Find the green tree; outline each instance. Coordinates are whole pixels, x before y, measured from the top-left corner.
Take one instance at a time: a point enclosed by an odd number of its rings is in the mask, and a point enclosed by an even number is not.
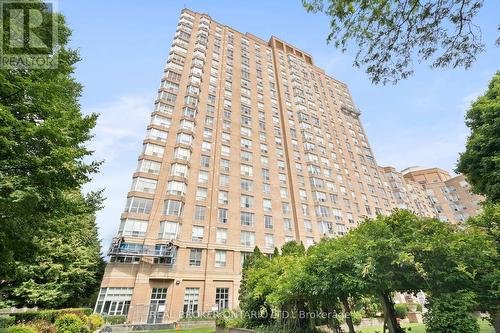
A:
[[[471,185],[474,192],[484,195],[491,201],[496,202],[500,201],[500,72],[497,72],[489,84],[488,89],[485,94],[476,100],[466,114],[466,125],[470,128],[471,132],[467,140],[465,152],[461,153],[456,170],[466,176],[468,181]]]
[[[87,202],[86,217],[78,225],[85,230],[95,230],[93,215],[100,202],[99,193],[90,194],[88,198],[78,198],[82,185],[89,181],[91,175],[98,170],[100,162],[88,162],[91,151],[86,147],[92,136],[90,132],[96,122],[97,115],[82,116],[79,103],[82,87],[72,76],[75,63],[80,60],[77,52],[66,47],[71,33],[62,15],[44,11],[45,21],[49,20],[52,15],[57,22],[57,44],[55,48],[58,60],[57,68],[53,69],[0,69],[0,303],[8,303],[14,299],[25,304],[36,303],[24,292],[16,298],[14,290],[29,283],[27,273],[30,265],[41,265],[35,261],[45,255],[52,243],[48,240],[72,238],[66,232],[77,232],[59,226],[81,215],[82,201]],[[80,253],[84,258],[91,256],[95,262],[86,267],[91,270],[99,266],[102,259],[97,258],[99,253],[95,246],[97,235],[86,234],[93,237],[86,249],[92,254]],[[64,275],[68,272],[55,273],[56,268],[69,267],[64,264],[46,270],[45,280],[37,291],[43,293],[52,276]],[[77,295],[67,287],[66,291],[72,296]],[[57,255],[50,253],[55,264]],[[93,284],[93,279],[83,280]],[[51,282],[57,284],[57,278]],[[87,272],[81,271],[82,277]],[[68,297],[62,297],[63,302]],[[79,284],[76,289],[82,288]]]
[[[426,325],[427,331],[435,333],[446,333],[450,332],[459,333],[479,333],[479,326],[476,319],[471,314],[475,303],[474,294],[470,292],[463,291],[451,294],[443,294],[436,297],[432,297],[428,305],[428,311],[424,316],[424,320]]]
[[[318,297],[323,299],[340,300],[346,315],[346,323],[351,333],[355,332],[351,314],[351,307],[348,299],[353,296],[358,296],[366,290],[366,286],[358,270],[358,265],[351,246],[351,235],[336,239],[322,240],[319,244],[311,249],[305,264],[305,271],[308,272],[310,277],[307,286],[312,297]]]
[[[485,313],[489,313],[488,320],[493,325],[497,333],[500,333],[500,270],[498,266],[500,259],[500,203],[485,202],[483,205],[483,210],[481,214],[469,219],[467,223],[472,230],[469,232],[474,234],[481,233],[489,240],[487,242],[480,239],[481,245],[491,243],[492,252],[481,251],[480,255],[481,264],[479,277],[477,281],[474,285],[477,298],[477,309]],[[485,258],[484,253],[490,254]],[[478,255],[471,254],[475,257]]]
[[[469,68],[476,58],[484,49],[480,29],[473,21],[483,4],[482,0],[473,1],[465,0],[420,1],[414,0],[397,1],[333,0],[303,0],[304,7],[310,12],[322,12],[330,17],[330,33],[327,40],[343,51],[353,44],[357,45],[357,50],[353,65],[357,67],[366,66],[366,71],[373,83],[395,83],[413,74],[413,60],[428,62],[435,68],[450,66],[454,68],[460,67]]]

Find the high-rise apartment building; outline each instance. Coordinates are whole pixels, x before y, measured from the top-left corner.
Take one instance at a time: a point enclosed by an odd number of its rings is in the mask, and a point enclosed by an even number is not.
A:
[[[165,322],[196,313],[237,306],[242,262],[257,246],[268,255],[288,241],[295,240],[309,246],[323,237],[333,237],[344,234],[366,216],[373,217],[378,213],[388,214],[395,205],[386,185],[386,178],[377,165],[347,86],[316,67],[310,55],[273,36],[268,42],[250,34],[244,34],[214,21],[209,16],[184,9],[181,14],[138,163],[118,232],[110,251],[110,261],[106,269],[95,311],[112,315],[127,315],[129,322]]]
[[[480,203],[485,199],[482,196],[472,193],[468,184],[464,176],[460,175],[453,177],[446,171],[438,168],[431,168],[411,167],[401,171],[401,173],[406,181],[417,183],[425,190],[427,197],[435,212],[435,216],[442,221],[457,224],[464,222],[467,218],[477,215],[481,209]]]

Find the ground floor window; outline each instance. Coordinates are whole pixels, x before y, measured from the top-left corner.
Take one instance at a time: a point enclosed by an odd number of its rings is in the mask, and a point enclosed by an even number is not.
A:
[[[218,310],[222,310],[228,308],[229,306],[229,288],[216,288],[216,299],[215,301],[218,307]]]
[[[183,316],[185,317],[192,316],[196,316],[198,312],[199,292],[199,288],[186,288],[185,291],[184,301],[183,312]]]
[[[164,315],[166,311],[167,288],[153,288],[152,291],[149,309],[148,318],[148,323],[162,323]]]
[[[98,300],[96,304],[95,311],[97,313],[108,315],[127,315],[130,306],[130,302],[132,297],[133,288],[101,288],[99,293]]]

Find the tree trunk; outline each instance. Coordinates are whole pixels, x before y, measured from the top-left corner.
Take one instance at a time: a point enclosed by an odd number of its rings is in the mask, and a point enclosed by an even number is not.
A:
[[[387,321],[389,333],[404,333],[404,332],[401,328],[396,318],[394,307],[394,305],[392,301],[392,299],[389,293],[382,293],[380,296],[385,316],[387,317]]]
[[[489,314],[493,317],[492,324],[494,328],[496,333],[500,333],[500,310],[496,312],[498,313],[493,314]]]
[[[388,314],[384,313],[384,317],[383,328],[383,333],[386,333],[387,325],[387,315]]]
[[[351,311],[349,303],[347,297],[342,297],[341,299],[342,305],[343,303],[344,310],[346,314],[346,323],[349,329],[349,332],[351,333],[355,333],[354,325],[352,319],[351,315]]]

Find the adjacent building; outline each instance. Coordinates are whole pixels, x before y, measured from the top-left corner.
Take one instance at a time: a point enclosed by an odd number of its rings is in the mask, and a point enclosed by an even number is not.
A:
[[[315,65],[311,55],[275,37],[265,41],[249,33],[244,34],[212,20],[209,16],[184,9],[181,14],[153,110],[117,235],[113,242],[95,311],[112,315],[126,315],[129,322],[165,322],[202,312],[237,307],[242,263],[257,245],[268,256],[286,242],[294,240],[310,246],[324,237],[337,237],[357,226],[363,218],[388,213],[395,207],[408,208],[425,215],[432,214],[433,208],[426,196],[439,198],[433,182],[422,184],[418,173],[396,171],[378,166],[359,118],[360,114],[345,84],[331,77]],[[444,179],[447,188],[451,189],[450,179]]]

